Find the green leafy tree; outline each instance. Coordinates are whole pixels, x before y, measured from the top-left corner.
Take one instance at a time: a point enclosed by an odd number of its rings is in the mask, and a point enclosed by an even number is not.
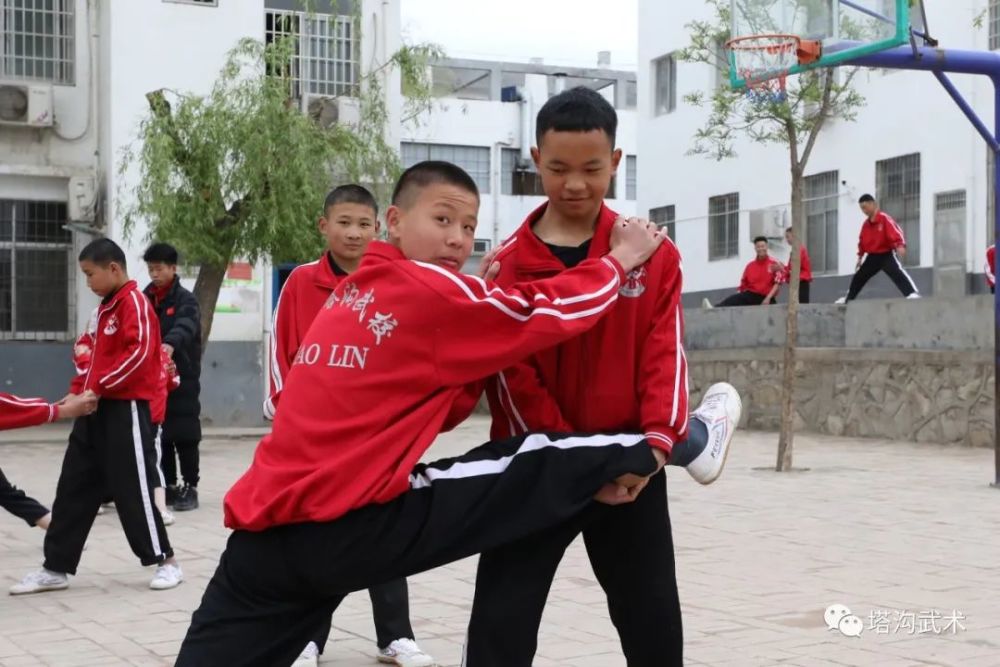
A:
[[[351,95],[358,103],[359,121],[324,125],[300,111],[291,98],[294,37],[267,44],[244,38],[232,49],[210,93],[202,97],[159,90],[148,94],[149,112],[141,122],[135,142],[121,155],[120,172],[137,172],[133,191],[119,192],[126,235],[131,235],[141,220],[148,224],[149,238],[171,242],[179,249],[188,264],[199,267],[194,293],[201,307],[203,344],[208,342],[220,289],[228,266],[237,257],[253,262],[265,256],[275,262],[300,261],[319,255],[322,243],[312,223],[321,214],[322,202],[332,183],[349,181],[371,184],[382,201],[400,171],[397,149],[385,140],[389,114],[385,93],[387,76],[395,67],[400,73],[409,109],[429,107],[430,87],[428,63],[444,55],[433,45],[405,46],[363,74]]]
[[[835,121],[854,121],[865,100],[851,87],[858,68],[841,68],[839,72],[832,69],[816,69],[788,79],[785,98],[781,99],[766,96],[748,97],[745,92],[721,86],[710,93],[698,92],[685,96],[688,103],[708,110],[708,117],[703,127],[696,132],[689,154],[705,156],[719,161],[737,156],[735,145],[740,140],[783,147],[787,150],[791,180],[791,217],[795,240],[792,250],[787,317],[787,337],[784,351],[782,413],[776,470],[788,470],[792,467],[794,377],[797,335],[800,264],[799,248],[803,234],[805,213],[804,198],[804,182],[807,166],[821,133]],[[724,73],[727,80],[731,62],[722,46],[731,38],[731,3],[727,0],[705,0],[712,10],[710,19],[688,23],[690,43],[679,55],[682,61],[708,64]],[[841,34],[858,36],[878,26],[842,22]],[[768,24],[769,16],[766,5],[761,4],[760,33],[781,32]],[[799,0],[793,11],[805,11],[816,0]]]

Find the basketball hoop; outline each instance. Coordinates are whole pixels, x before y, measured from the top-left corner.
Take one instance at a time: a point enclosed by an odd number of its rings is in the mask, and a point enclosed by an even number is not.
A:
[[[786,34],[761,34],[733,38],[726,43],[726,48],[733,53],[736,71],[746,84],[748,98],[755,103],[772,102],[782,102],[787,98],[786,81],[790,70],[796,65],[814,62],[819,59],[822,53],[822,42],[801,39],[798,35]]]

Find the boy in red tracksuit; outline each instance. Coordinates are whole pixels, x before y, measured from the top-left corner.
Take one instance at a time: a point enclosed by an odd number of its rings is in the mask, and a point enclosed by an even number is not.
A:
[[[859,198],[859,204],[867,219],[862,224],[859,240],[857,267],[849,288],[848,294],[842,303],[854,300],[868,281],[878,273],[884,271],[904,296],[913,299],[920,298],[919,292],[913,280],[902,266],[901,259],[905,257],[906,245],[902,230],[892,217],[881,211],[875,199],[868,193]]]
[[[302,265],[292,271],[282,288],[274,313],[270,343],[270,390],[264,405],[264,417],[273,420],[283,386],[304,338],[315,318],[338,285],[356,270],[368,245],[376,236],[379,230],[377,202],[372,194],[362,186],[351,184],[337,187],[328,194],[318,227],[326,242],[327,249],[317,261]],[[412,667],[427,667],[435,662],[415,642],[409,614],[408,587],[405,578],[398,578],[369,588],[379,658]],[[300,658],[306,662],[322,653],[327,642],[332,620],[326,618],[315,636],[305,648]]]
[[[995,273],[995,244],[989,247],[986,253],[986,263],[984,267],[988,287],[989,287],[991,294],[995,294],[995,286],[996,282]]]
[[[669,241],[645,263],[628,273],[612,311],[588,332],[539,352],[500,373],[487,389],[493,419],[492,438],[507,438],[535,431],[554,432],[644,433],[650,444],[669,454],[671,464],[683,466],[703,485],[719,476],[738,418],[739,398],[729,385],[715,385],[706,393],[706,403],[689,420],[687,363],[683,348],[682,276],[679,250]],[[553,577],[567,547],[582,532],[595,575],[607,594],[609,610],[630,666],[680,664],[683,644],[665,476],[661,471],[634,503],[616,507],[594,506],[575,521],[481,555],[465,654],[468,666],[530,667],[534,658],[539,625]],[[575,88],[550,98],[538,113],[533,158],[549,201],[536,210],[493,258],[499,287],[561,275],[588,259],[606,254],[617,215],[603,203],[622,151],[615,149],[617,118],[614,108],[599,94],[587,88]]]
[[[386,217],[390,243],[372,241],[359,269],[333,291],[303,340],[284,386],[272,432],[259,443],[250,467],[225,496],[225,522],[234,531],[180,649],[176,665],[289,664],[347,593],[384,581],[433,568],[571,520],[594,502],[630,502],[667,457],[637,434],[583,436],[536,434],[488,443],[459,457],[429,464],[417,464],[438,434],[464,420],[475,406],[484,378],[527,355],[586,331],[613,307],[628,272],[646,262],[665,237],[644,224],[620,222],[612,235],[611,252],[548,280],[504,290],[459,272],[474,246],[479,199],[475,182],[460,168],[445,162],[422,162],[406,170],[397,184]]]
[[[160,341],[158,324],[149,302],[127,275],[125,257],[120,247],[109,239],[96,239],[82,250],[78,259],[90,289],[103,300],[92,320],[94,344],[87,374],[74,378],[72,395],[93,391],[100,399],[95,413],[75,420],[56,490],[52,521],[44,541],[45,560],[42,569],[27,575],[9,590],[14,595],[68,588],[68,575],[75,574],[88,533],[104,496],[110,490],[130,546],[143,565],[159,565],[149,587],[156,589],[172,588],[180,583],[182,575],[169,544],[160,513],[155,507],[153,489],[157,486],[156,453],[149,404],[161,387]]]
[[[34,426],[58,420],[71,419],[91,413],[97,407],[97,397],[92,393],[69,397],[59,404],[52,404],[41,398],[22,398],[6,393],[0,392],[0,430],[4,430]],[[32,527],[48,528],[51,517],[49,509],[11,484],[0,468],[0,507],[20,518]]]
[[[713,307],[721,307],[757,305],[766,305],[773,303],[782,282],[783,268],[779,261],[769,256],[769,243],[766,237],[761,236],[754,239],[755,258],[745,267],[738,292],[734,293]]]

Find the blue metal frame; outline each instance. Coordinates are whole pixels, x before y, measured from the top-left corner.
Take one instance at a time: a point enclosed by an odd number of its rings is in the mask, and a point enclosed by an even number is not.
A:
[[[994,156],[994,193],[1000,191],[1000,54],[993,52],[973,51],[907,46],[899,47],[868,55],[849,61],[846,65],[893,69],[919,70],[932,72],[961,110],[986,141]],[[951,82],[945,73],[958,73],[988,76],[994,85],[995,107],[994,130],[990,130]],[[995,386],[995,473],[994,488],[1000,488],[1000,409],[1000,289],[994,296]],[[994,233],[996,241],[1000,241],[1000,201],[994,207]]]

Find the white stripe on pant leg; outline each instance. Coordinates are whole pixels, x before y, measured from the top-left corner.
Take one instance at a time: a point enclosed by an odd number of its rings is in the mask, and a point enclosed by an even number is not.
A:
[[[150,535],[151,543],[154,554],[160,557],[164,557],[160,544],[156,525],[154,517],[150,490],[148,486],[140,425],[137,412],[137,401],[130,401],[131,411],[133,443],[143,507]]]
[[[913,290],[913,293],[919,293],[918,289],[911,277],[906,271],[901,263],[897,254],[893,251],[892,255],[899,269],[906,278]]]
[[[516,456],[529,452],[552,448],[563,450],[590,447],[606,447],[614,445],[630,447],[646,440],[643,434],[627,434],[580,436],[555,439],[550,439],[546,434],[538,433],[527,436],[514,454],[493,460],[462,461],[454,463],[446,469],[439,469],[428,466],[422,472],[410,474],[410,486],[414,489],[426,488],[437,481],[447,479],[459,479],[499,474],[505,471]]]
[[[161,444],[162,426],[157,426],[157,429],[154,443],[156,452],[156,462],[157,472],[160,483],[160,487],[166,488],[165,481],[165,477],[162,468],[162,453]]]

